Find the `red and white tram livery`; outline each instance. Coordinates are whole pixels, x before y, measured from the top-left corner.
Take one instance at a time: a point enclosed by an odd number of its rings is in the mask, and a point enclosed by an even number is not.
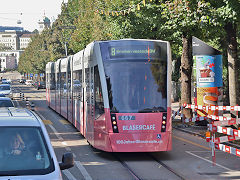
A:
[[[168,151],[172,148],[171,100],[171,51],[169,42],[157,40],[145,40],[125,39],[123,40],[99,41],[92,42],[84,49],[73,56],[58,60],[55,64],[55,71],[46,71],[47,76],[52,77],[51,73],[55,73],[55,80],[48,83],[54,83],[56,90],[56,98],[61,98],[55,100],[57,106],[49,106],[69,120],[81,133],[93,147],[104,151],[113,152],[145,152]],[[66,110],[66,105],[72,109],[61,113],[63,110],[61,106]],[[60,84],[66,84],[66,97],[64,94],[64,87]],[[61,65],[67,64],[66,71]],[[47,89],[47,93],[51,93],[52,89]],[[67,102],[72,102],[69,106]],[[63,93],[60,89],[63,88]],[[47,64],[47,67],[51,65]]]

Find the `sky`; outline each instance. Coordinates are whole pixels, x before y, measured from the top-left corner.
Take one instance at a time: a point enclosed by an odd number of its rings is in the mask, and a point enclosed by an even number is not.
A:
[[[0,26],[12,26],[23,27],[25,31],[26,30],[31,31],[38,29],[38,24],[39,20],[43,20],[44,15],[49,18],[51,22],[55,20],[61,12],[61,6],[62,2],[67,3],[68,0],[0,0],[1,1],[0,6]],[[16,24],[19,20],[23,23],[20,24]]]

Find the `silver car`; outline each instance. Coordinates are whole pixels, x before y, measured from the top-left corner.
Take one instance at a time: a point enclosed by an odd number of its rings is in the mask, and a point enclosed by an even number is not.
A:
[[[74,162],[72,153],[65,153],[62,158],[62,163],[58,163],[46,129],[41,119],[33,112],[27,109],[9,108],[0,108],[0,175],[0,179],[15,179],[54,180],[58,180],[62,179],[61,170],[69,168],[73,166]]]
[[[11,99],[12,98],[6,97],[1,97],[1,93],[0,96],[0,107],[14,107],[14,105]]]
[[[1,84],[0,87],[0,94],[2,94],[9,97],[12,97],[12,92],[10,84]]]

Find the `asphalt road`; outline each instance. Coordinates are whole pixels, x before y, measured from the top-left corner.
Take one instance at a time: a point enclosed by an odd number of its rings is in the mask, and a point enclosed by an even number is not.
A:
[[[65,119],[49,108],[47,107],[45,99],[46,95],[44,90],[36,90],[32,87],[30,87],[17,83],[13,85],[16,94],[21,90],[28,99],[35,104],[35,111],[39,114],[46,126],[48,131],[58,159],[60,162],[63,153],[70,151],[74,154],[75,161],[75,165],[73,168],[63,171],[63,179],[79,180],[83,179],[92,180],[129,180],[140,179],[144,180],[187,179],[199,180],[204,179],[240,179],[240,168],[239,157],[218,151],[216,153],[216,165],[212,165],[211,150],[205,140],[197,136],[195,136],[173,129],[173,146],[172,151],[168,152],[148,153],[110,153],[97,150],[91,147],[80,133]],[[19,106],[25,106],[25,102],[19,99],[14,102]]]

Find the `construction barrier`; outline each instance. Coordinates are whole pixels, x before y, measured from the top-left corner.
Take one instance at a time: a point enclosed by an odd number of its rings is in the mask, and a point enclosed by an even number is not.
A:
[[[235,118],[222,116],[210,115],[208,114],[208,110],[229,111],[240,111],[240,106],[207,106],[188,104],[183,104],[179,109],[177,112],[173,112],[173,118],[178,115],[181,116],[182,123],[189,122],[193,122],[206,120],[209,122],[208,126],[208,130],[206,133],[206,141],[210,143],[210,147],[212,148],[212,152],[213,162],[215,165],[215,149],[216,149],[238,156],[240,156],[240,149],[221,143],[225,143],[240,139],[240,130],[231,128],[232,127],[224,127],[227,126],[239,124],[240,124],[240,118]],[[199,111],[200,110],[205,116],[196,117],[190,118],[185,118],[183,114],[181,113],[183,109],[184,108],[191,109],[195,111]],[[216,137],[216,133],[221,134],[223,134],[218,137]]]

